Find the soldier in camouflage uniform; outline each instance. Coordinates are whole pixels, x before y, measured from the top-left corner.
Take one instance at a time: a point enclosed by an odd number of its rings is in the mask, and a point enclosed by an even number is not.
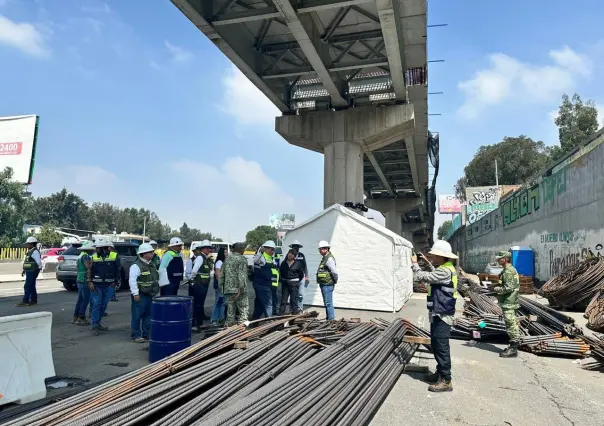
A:
[[[506,328],[509,338],[509,347],[499,354],[500,357],[508,358],[517,356],[517,350],[519,345],[520,333],[516,312],[519,307],[518,297],[520,286],[518,273],[511,263],[511,256],[510,252],[504,251],[500,251],[497,256],[498,263],[503,267],[500,277],[499,284],[493,288],[497,295],[498,302],[503,312]]]
[[[234,243],[231,254],[227,257],[222,266],[222,272],[219,281],[219,285],[223,294],[227,297],[227,311],[226,326],[234,324],[236,313],[238,313],[237,320],[238,323],[245,323],[248,319],[249,302],[248,297],[248,274],[247,269],[248,265],[247,260],[243,255],[245,248],[245,243]]]

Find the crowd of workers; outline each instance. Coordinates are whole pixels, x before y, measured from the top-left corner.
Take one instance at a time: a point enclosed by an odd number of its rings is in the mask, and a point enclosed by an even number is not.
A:
[[[193,299],[192,331],[197,332],[207,319],[211,325],[245,323],[249,320],[248,281],[252,282],[255,293],[254,305],[251,320],[285,314],[289,306],[289,313],[296,314],[303,310],[304,292],[309,283],[309,274],[305,256],[300,250],[302,246],[299,241],[294,241],[282,262],[275,257],[275,242],[267,241],[257,250],[251,266],[243,255],[246,243],[234,243],[230,254],[220,248],[215,259],[210,256],[213,248],[209,240],[191,244],[192,257],[186,261],[182,255],[183,241],[176,237],[170,240],[167,250],[161,258],[156,254],[157,245],[155,241],[141,244],[137,250],[137,260],[129,269],[128,283],[131,295],[131,340],[141,344],[149,339],[152,301],[155,296],[167,297],[177,296],[181,285],[188,285],[188,293]],[[91,326],[94,336],[109,329],[102,324],[109,301],[116,298],[116,289],[121,286],[120,261],[111,241],[98,240],[94,243],[86,242],[79,249],[80,253],[77,260],[77,279],[78,294],[72,322],[78,325]],[[321,241],[317,247],[322,257],[316,276],[324,301],[327,319],[334,320],[333,290],[338,278],[335,259],[327,241]],[[29,306],[37,304],[36,279],[42,267],[36,237],[28,237],[27,242],[28,251],[23,266],[23,272],[25,276],[24,299],[18,306]],[[215,300],[210,318],[205,315],[204,306],[210,286],[215,290]],[[90,322],[86,314],[90,306]]]
[[[424,260],[428,271],[423,271],[418,264],[417,255],[412,255],[412,268],[414,275],[414,280],[426,283],[428,287],[427,306],[429,313],[431,340],[431,345],[437,365],[435,372],[428,375],[427,381],[432,383],[427,390],[434,392],[441,392],[452,391],[450,343],[449,343],[458,294],[457,288],[458,280],[456,267],[454,263],[458,256],[453,253],[449,243],[438,239],[429,251],[430,260],[420,254]],[[499,283],[491,288],[496,297],[502,310],[510,345],[498,355],[504,358],[517,357],[520,335],[516,312],[519,307],[518,298],[520,288],[519,275],[511,263],[511,252],[501,251],[497,254],[498,263],[503,267],[500,277]]]

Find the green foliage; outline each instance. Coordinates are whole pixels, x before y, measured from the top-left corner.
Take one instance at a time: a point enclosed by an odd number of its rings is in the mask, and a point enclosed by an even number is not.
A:
[[[437,238],[443,240],[448,232],[452,225],[452,221],[450,220],[445,220],[439,227],[437,231]]]
[[[12,167],[0,171],[0,242],[5,246],[11,246],[23,243],[23,232],[22,231],[24,223],[23,211],[28,203],[25,194],[24,185],[12,181],[13,173]]]
[[[553,147],[552,154],[553,161],[560,159],[575,148],[579,146],[592,134],[598,130],[598,113],[594,102],[591,99],[584,103],[581,99],[579,95],[575,93],[571,100],[566,93],[562,97],[562,102],[559,108],[558,116],[554,122],[558,127],[560,146]]]
[[[246,235],[246,244],[251,247],[255,249],[259,247],[268,240],[277,241],[277,229],[273,227],[266,225],[261,225],[250,231]]]
[[[215,241],[221,241],[223,240],[212,235],[212,233],[206,232],[202,232],[198,229],[189,227],[185,221],[178,231],[174,231],[170,236],[175,236],[181,238],[185,244],[189,244],[193,241],[200,241],[204,240]]]
[[[63,235],[57,232],[54,227],[48,225],[44,225],[41,230],[36,236],[39,242],[46,246],[51,247],[59,247],[63,239]]]
[[[504,137],[502,142],[491,145],[484,145],[480,147],[470,162],[464,169],[464,175],[460,178],[455,186],[456,197],[465,201],[465,187],[495,185],[495,159],[498,164],[498,176],[500,185],[510,185],[521,184],[531,180],[544,168],[549,164],[551,148],[546,146],[542,141],[535,141],[522,135],[517,137]]]

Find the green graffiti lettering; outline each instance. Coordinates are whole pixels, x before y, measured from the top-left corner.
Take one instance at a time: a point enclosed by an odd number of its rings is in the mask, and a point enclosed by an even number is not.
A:
[[[528,213],[529,206],[528,205],[528,193],[525,189],[520,195],[520,217],[525,217]]]
[[[510,215],[510,204],[509,200],[505,202],[503,206],[503,225],[505,226],[511,224]]]
[[[519,217],[519,198],[518,196],[514,196],[511,201],[512,205],[511,210],[511,214],[510,218],[511,222],[515,222]]]
[[[538,184],[531,187],[528,191],[528,199],[529,201],[528,212],[530,215],[531,211],[535,211],[539,210],[540,204],[540,195],[539,186]]]

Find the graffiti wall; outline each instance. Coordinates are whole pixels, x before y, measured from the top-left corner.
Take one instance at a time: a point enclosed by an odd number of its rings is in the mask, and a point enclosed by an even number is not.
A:
[[[454,235],[452,239],[465,239],[463,243],[451,241],[454,246],[463,247],[460,253],[462,267],[471,272],[482,272],[489,262],[493,262],[495,253],[513,246],[530,246],[535,252],[535,262],[536,279],[544,281],[556,275],[566,267],[583,259],[591,253],[604,255],[604,160],[604,129],[599,132],[578,152],[546,172],[533,184],[501,197],[497,209],[476,216],[470,222],[470,211],[465,227]],[[489,195],[488,191],[481,191],[485,194],[477,194],[477,201],[486,200],[476,205],[487,205],[490,199],[496,199],[496,194]]]
[[[467,223],[475,223],[487,214],[497,208],[500,197],[500,188],[496,186],[490,187],[472,187],[466,188],[466,211]]]

